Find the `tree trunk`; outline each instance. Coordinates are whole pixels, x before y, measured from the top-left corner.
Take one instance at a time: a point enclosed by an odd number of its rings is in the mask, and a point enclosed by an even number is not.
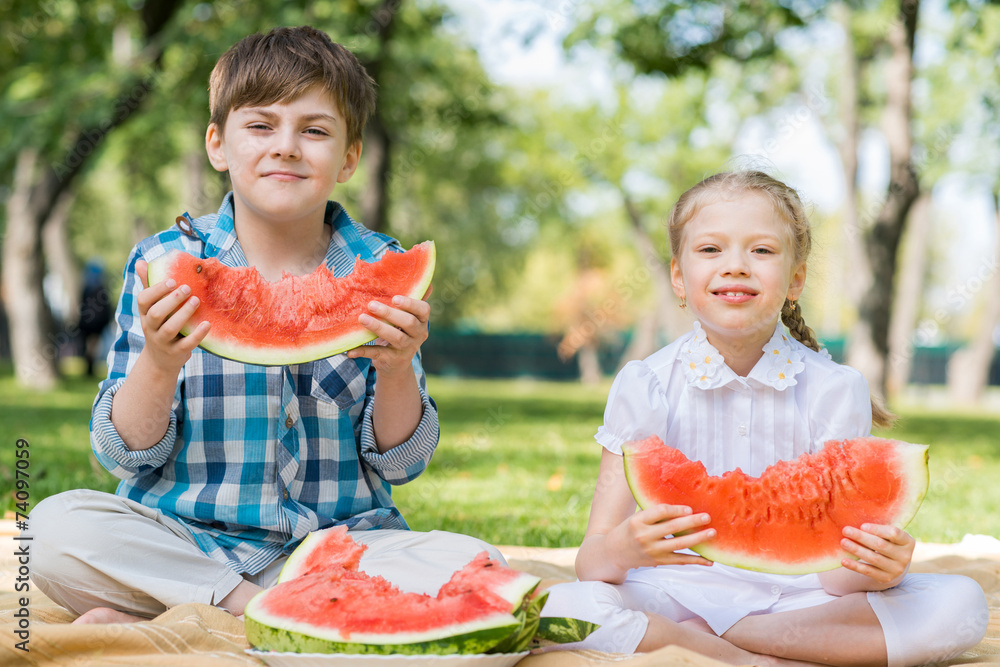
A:
[[[845,40],[838,80],[839,113],[841,126],[837,146],[843,169],[845,194],[845,204],[843,212],[843,235],[845,250],[845,272],[846,296],[851,304],[858,304],[871,279],[871,270],[868,266],[864,250],[862,222],[858,213],[857,183],[858,169],[859,107],[858,88],[861,77],[861,64],[858,59],[851,28],[851,9],[844,3],[836,3],[832,9],[835,19],[841,26]]]
[[[64,330],[73,331],[79,319],[82,290],[81,272],[69,242],[68,231],[68,222],[70,210],[76,197],[72,191],[67,191],[61,194],[56,206],[41,230],[43,254],[47,259],[46,265],[49,271],[57,276],[65,293],[65,311],[60,322]]]
[[[107,118],[78,132],[68,151],[56,165],[39,165],[39,152],[31,147],[18,154],[14,192],[8,202],[7,237],[4,244],[3,289],[11,337],[11,350],[17,379],[23,385],[42,389],[52,387],[58,378],[58,349],[60,341],[53,333],[52,318],[43,294],[44,261],[42,255],[42,230],[53,215],[60,215],[58,208],[87,161],[95,155],[100,144],[109,133],[129,119],[155,86],[157,73],[137,80],[131,79],[125,81]],[[140,12],[152,62],[158,69],[164,46],[158,38],[163,28],[183,2],[179,0],[151,1],[145,2]]]
[[[18,155],[15,170],[13,191],[8,201],[6,234],[3,245],[2,277],[5,307],[9,324],[11,353],[16,377],[20,385],[37,390],[52,389],[58,380],[58,346],[55,341],[51,314],[42,290],[44,271],[41,226],[38,222],[38,202],[32,200],[33,186],[38,170],[38,153],[33,149],[23,149]]]
[[[919,193],[919,186],[911,161],[912,138],[910,97],[913,66],[912,59],[919,4],[919,0],[901,0],[897,21],[889,26],[887,37],[892,53],[886,65],[887,99],[883,117],[883,131],[888,144],[890,157],[890,178],[888,191],[873,225],[865,235],[865,249],[872,278],[859,303],[859,318],[849,338],[847,362],[865,375],[873,393],[880,397],[885,397],[889,325],[893,300],[898,248],[909,210]]]
[[[388,229],[388,214],[389,200],[388,185],[390,170],[390,162],[391,140],[378,112],[369,123],[365,133],[365,141],[363,151],[363,159],[366,165],[367,181],[365,189],[361,194],[360,203],[363,224],[374,231],[386,233]]]
[[[599,361],[597,343],[592,341],[581,347],[577,354],[579,372],[581,383],[589,385],[593,385],[600,382],[602,376]]]
[[[389,194],[388,188],[391,165],[392,141],[382,114],[381,105],[376,105],[376,110],[366,129],[362,156],[368,180],[360,202],[362,221],[365,226],[375,231],[384,233],[388,231]],[[377,29],[375,37],[378,43],[377,54],[365,64],[366,69],[381,89],[383,83],[382,78],[397,14],[402,0],[383,0],[379,7],[371,12]]]
[[[891,398],[899,394],[909,381],[913,358],[913,333],[916,327],[923,293],[929,235],[931,227],[932,198],[928,191],[921,194],[912,207],[909,218],[906,240],[902,252],[902,265],[899,275],[900,279],[890,323],[889,340],[889,362],[887,372],[887,394]]]
[[[1000,325],[1000,191],[994,194],[994,213],[997,226],[997,239],[995,253],[982,277],[985,294],[985,306],[977,328],[969,345],[956,351],[949,360],[947,370],[947,382],[949,398],[957,405],[968,405],[978,403],[982,398],[988,383],[990,370],[996,351],[995,332]]]
[[[663,332],[668,340],[672,340],[684,334],[690,327],[690,320],[679,308],[680,303],[672,289],[669,264],[664,261],[656,249],[656,245],[645,230],[641,213],[629,195],[622,191],[624,205],[628,218],[632,225],[643,266],[648,270],[653,287],[654,299],[654,311],[640,320],[635,335],[623,354],[620,366],[632,359],[641,359],[656,351],[658,346],[657,331]],[[649,319],[653,320],[652,332]]]

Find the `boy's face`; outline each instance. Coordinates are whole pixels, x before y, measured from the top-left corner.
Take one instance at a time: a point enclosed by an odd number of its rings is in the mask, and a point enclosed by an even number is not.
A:
[[[334,102],[316,86],[295,100],[258,107],[245,107],[232,110],[227,119],[224,134],[214,123],[209,126],[206,136],[206,148],[212,165],[219,171],[229,171],[233,187],[237,215],[264,223],[295,222],[324,213],[326,203],[336,183],[347,181],[356,170],[361,151],[360,141],[348,146],[345,120]]]

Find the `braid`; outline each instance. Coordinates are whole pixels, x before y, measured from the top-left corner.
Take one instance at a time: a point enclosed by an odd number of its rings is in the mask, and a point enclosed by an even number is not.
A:
[[[805,324],[802,315],[801,308],[796,301],[786,300],[781,311],[781,320],[789,330],[790,334],[797,340],[813,350],[819,352],[820,346],[813,331]],[[871,399],[872,421],[874,427],[886,429],[890,428],[898,418],[894,413],[890,412],[876,396],[872,394]]]
[[[786,299],[781,311],[781,317],[782,321],[788,328],[793,337],[814,351],[818,352],[821,349],[813,331],[804,322],[802,315],[801,308],[797,302],[792,300]]]

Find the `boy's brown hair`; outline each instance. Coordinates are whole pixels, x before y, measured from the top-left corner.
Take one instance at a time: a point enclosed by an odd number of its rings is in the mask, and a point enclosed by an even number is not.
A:
[[[278,102],[292,101],[317,85],[333,99],[346,122],[348,145],[361,140],[365,125],[375,111],[376,84],[352,53],[332,40],[325,33],[308,26],[274,28],[269,33],[249,35],[232,46],[218,61],[210,76],[210,120],[222,132],[231,110],[251,106],[264,106]]]

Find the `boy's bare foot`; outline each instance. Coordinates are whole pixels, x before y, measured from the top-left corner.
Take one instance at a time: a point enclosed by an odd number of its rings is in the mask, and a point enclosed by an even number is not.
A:
[[[131,623],[145,621],[150,619],[103,607],[98,607],[88,611],[73,621],[74,624],[99,624],[122,623]]]

